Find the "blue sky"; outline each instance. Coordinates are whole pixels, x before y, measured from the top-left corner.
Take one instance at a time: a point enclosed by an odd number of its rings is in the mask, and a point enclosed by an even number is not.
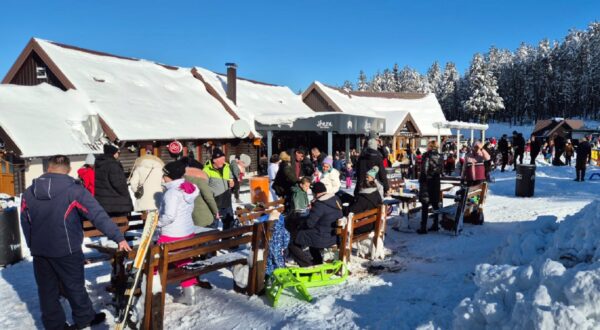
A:
[[[492,45],[513,50],[523,41],[536,44],[541,38],[562,39],[571,28],[584,29],[588,23],[600,19],[600,1],[518,1],[514,0],[490,1],[442,1],[330,1],[326,0],[290,1],[175,1],[127,1],[58,1],[4,1],[0,5],[0,76],[4,76],[30,38],[37,37],[120,55],[147,59],[178,66],[200,66],[219,72],[225,72],[224,62],[238,62],[240,76],[290,87],[295,91],[306,88],[313,79],[337,86],[347,79],[355,83],[359,70],[364,70],[369,77],[377,71],[397,63],[401,66],[409,65],[423,73],[437,59],[442,65],[447,61],[454,61],[462,73],[475,52],[484,52]]]

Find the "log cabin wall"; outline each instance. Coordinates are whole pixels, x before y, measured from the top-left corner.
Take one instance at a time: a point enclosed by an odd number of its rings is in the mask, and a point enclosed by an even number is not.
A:
[[[55,75],[35,52],[32,52],[20,68],[15,76],[10,82],[10,84],[32,86],[40,84],[44,82],[66,91],[66,89]]]

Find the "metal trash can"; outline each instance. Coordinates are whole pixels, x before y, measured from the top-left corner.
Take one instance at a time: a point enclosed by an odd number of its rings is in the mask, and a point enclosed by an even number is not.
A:
[[[0,266],[11,264],[20,261],[22,258],[19,222],[18,213],[16,207],[0,210]]]
[[[536,166],[528,164],[517,165],[516,176],[516,185],[515,190],[516,196],[523,197],[531,197],[534,195],[535,181],[535,176]]]

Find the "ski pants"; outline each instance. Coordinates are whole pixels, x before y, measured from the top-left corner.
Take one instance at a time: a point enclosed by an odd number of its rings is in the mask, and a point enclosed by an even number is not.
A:
[[[583,181],[585,180],[586,165],[586,160],[582,160],[576,159],[576,167],[575,165],[576,173],[576,179]]]
[[[290,255],[296,262],[300,267],[308,267],[314,265],[318,265],[323,263],[322,251],[323,249],[313,247],[309,247],[309,255],[303,251],[303,247],[295,243],[291,242],[288,247],[288,252],[289,250]]]
[[[219,214],[220,214],[223,225],[223,230],[229,229],[233,228],[234,224],[234,213],[232,207],[227,207],[225,208],[219,208]]]
[[[535,165],[535,160],[539,154],[539,152],[535,153],[531,153],[531,157],[530,162],[531,165]]]
[[[64,311],[60,302],[61,293],[68,300],[71,307],[73,320],[77,326],[82,328],[88,325],[94,319],[95,313],[92,304],[85,287],[84,264],[84,254],[80,251],[67,256],[55,258],[35,256],[33,258],[34,273],[37,285],[43,324],[46,329],[63,329],[65,325],[66,319]]]
[[[502,153],[502,158],[501,163],[502,161],[501,170],[502,171],[504,171],[506,166],[508,163],[508,153]]]

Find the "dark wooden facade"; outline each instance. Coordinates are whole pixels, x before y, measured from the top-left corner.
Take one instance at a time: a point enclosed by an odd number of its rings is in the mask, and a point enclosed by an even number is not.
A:
[[[11,84],[31,86],[37,85],[45,82],[51,85],[59,88],[65,91],[67,90],[54,73],[50,70],[48,66],[34,50],[29,57],[24,62],[13,78],[10,82]],[[40,72],[37,70],[43,70],[45,78],[40,77]]]
[[[314,88],[304,99],[304,103],[314,111],[317,112],[336,112],[333,106],[319,93]]]

